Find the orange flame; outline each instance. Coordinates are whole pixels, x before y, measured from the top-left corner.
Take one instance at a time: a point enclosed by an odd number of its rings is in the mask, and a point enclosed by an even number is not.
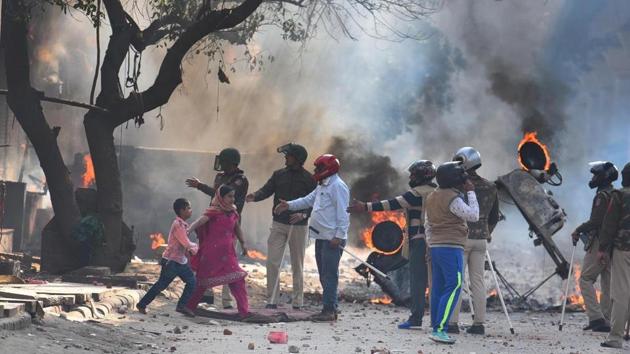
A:
[[[537,132],[527,132],[519,143],[517,151],[518,151],[518,159],[519,163],[523,169],[527,171],[529,170],[525,165],[522,160],[520,154],[521,149],[525,143],[529,142],[534,143],[540,147],[543,151],[545,155],[546,161],[544,169],[546,171],[548,171],[551,165],[551,159],[549,151],[546,145],[541,142],[537,137]]]
[[[247,256],[250,258],[258,260],[267,260],[267,256],[265,255],[261,252],[256,250],[250,249],[247,252]]]
[[[394,222],[404,230],[406,226],[406,219],[403,213],[396,211],[385,211],[383,212],[377,212],[371,213],[371,219],[372,225],[361,232],[361,237],[367,247],[376,252],[387,255],[391,255],[396,253],[403,247],[403,242],[394,252],[385,252],[379,249],[373,244],[372,237],[372,232],[375,226],[381,222],[388,221]]]
[[[392,303],[392,299],[389,296],[385,295],[384,296],[376,298],[373,298],[368,301],[373,304],[379,304],[388,305]]]
[[[150,239],[152,240],[151,249],[154,250],[160,247],[161,246],[166,244],[166,242],[162,233],[153,233],[155,234],[150,234]]]
[[[581,268],[579,264],[575,264],[574,267],[573,277],[574,285],[574,292],[567,297],[567,304],[574,305],[582,309],[585,309],[585,304],[584,299],[581,294],[581,288],[579,282],[581,275]],[[602,294],[600,290],[596,288],[596,296],[599,302],[601,299]]]
[[[498,295],[497,289],[492,289],[488,295],[487,294],[487,298],[493,297],[497,297]]]
[[[86,154],[83,158],[84,163],[85,167],[85,171],[82,175],[82,187],[87,188],[95,183],[95,174],[93,162],[90,154]]]

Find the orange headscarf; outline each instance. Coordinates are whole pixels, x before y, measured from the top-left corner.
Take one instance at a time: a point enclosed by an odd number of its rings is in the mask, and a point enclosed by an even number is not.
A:
[[[221,195],[221,189],[226,185],[221,185],[216,189],[214,197],[209,207],[204,214],[207,216],[214,215],[222,213],[228,213],[233,212],[238,214],[235,204],[228,204],[225,200]]]

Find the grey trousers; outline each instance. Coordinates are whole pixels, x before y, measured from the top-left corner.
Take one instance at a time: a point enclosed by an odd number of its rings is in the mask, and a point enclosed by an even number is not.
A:
[[[468,269],[469,281],[469,286],[471,294],[474,317],[473,324],[484,324],[485,320],[487,295],[484,280],[484,267],[486,256],[487,241],[484,239],[468,239],[464,253],[464,267]],[[458,323],[462,296],[459,296],[458,301],[450,320],[451,323]]]
[[[271,298],[277,283],[283,255],[288,244],[291,262],[292,278],[293,282],[292,301],[293,306],[303,306],[303,270],[307,232],[307,225],[288,225],[274,221],[271,228],[268,243],[268,257],[266,265],[267,273],[267,294],[269,302],[273,301],[277,304],[278,298],[280,294],[280,284],[276,290],[276,299]]]
[[[604,318],[609,321],[611,313],[610,293],[611,275],[609,265],[603,265],[598,261],[597,252],[599,248],[599,240],[595,239],[590,250],[585,254],[582,266],[582,272],[579,281],[582,295],[584,299],[587,314],[589,321],[592,321]],[[597,280],[599,276],[602,290],[601,303],[598,301],[594,284]]]
[[[607,337],[606,342],[616,347],[621,348],[623,341],[623,337],[628,319],[628,314],[630,303],[630,251],[622,251],[615,249],[612,256],[611,279],[611,297],[612,301],[611,324],[611,331]]]

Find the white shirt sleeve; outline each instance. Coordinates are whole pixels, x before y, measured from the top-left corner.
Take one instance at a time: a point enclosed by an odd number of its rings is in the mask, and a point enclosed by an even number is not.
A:
[[[298,210],[308,209],[313,207],[316,195],[319,190],[319,188],[315,188],[312,192],[305,196],[301,198],[300,198],[290,201],[287,202],[291,211]]]
[[[468,222],[475,222],[479,220],[479,206],[474,191],[467,192],[468,205],[463,199],[458,197],[453,200],[449,206],[450,211],[457,216]]]
[[[336,211],[335,210],[336,220],[336,228],[334,237],[341,239],[346,239],[348,230],[350,223],[349,215],[347,211],[347,208],[349,204],[349,190],[343,185],[337,184],[333,190],[333,194],[335,203]]]

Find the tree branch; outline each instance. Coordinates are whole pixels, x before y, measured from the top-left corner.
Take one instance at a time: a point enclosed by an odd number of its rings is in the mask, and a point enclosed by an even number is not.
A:
[[[261,4],[263,0],[247,0],[235,8],[211,11],[201,16],[199,20],[190,25],[179,37],[169,49],[162,62],[159,72],[153,85],[138,95],[132,94],[115,107],[115,127],[134,117],[149,111],[167,103],[172,93],[182,81],[181,63],[184,57],[193,45],[210,33],[237,26],[253,13]]]

